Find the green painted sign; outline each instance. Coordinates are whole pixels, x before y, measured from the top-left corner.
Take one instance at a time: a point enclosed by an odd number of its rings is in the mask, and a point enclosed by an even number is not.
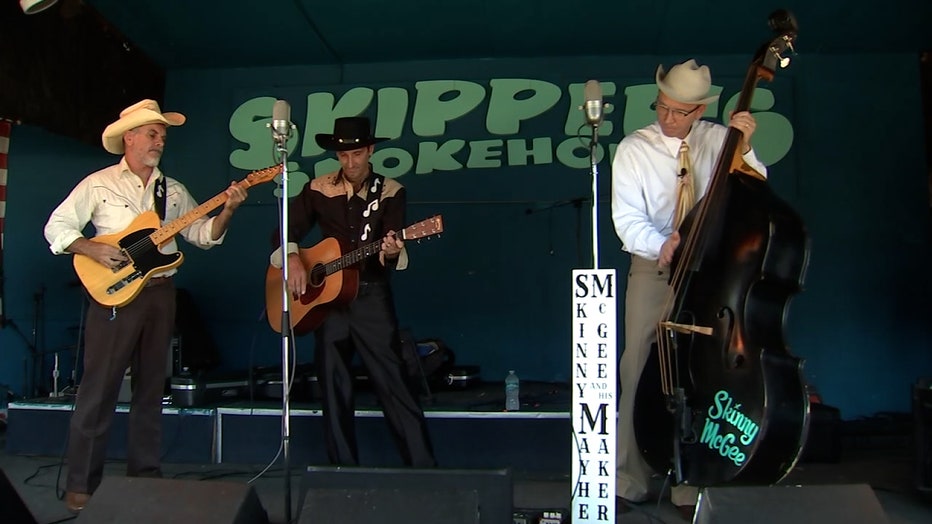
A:
[[[396,140],[377,147],[372,159],[376,171],[392,178],[412,174],[421,175],[470,169],[496,169],[522,166],[559,164],[568,168],[583,170],[589,167],[589,139],[591,134],[580,108],[584,104],[583,83],[572,83],[563,87],[551,82],[533,79],[502,78],[489,80],[487,84],[462,80],[432,80],[415,82],[412,87],[353,87],[338,97],[331,91],[319,91],[306,94],[304,120],[287,143],[289,160],[303,160],[288,162],[290,195],[296,194],[312,175],[317,176],[340,168],[334,157],[316,144],[314,134],[332,132],[335,118],[367,114],[373,117],[374,135]],[[274,163],[274,148],[268,131],[275,97],[261,96],[244,101],[230,114],[229,127],[232,138],[244,145],[231,150],[230,166],[244,170],[256,170]],[[601,82],[606,118],[599,128],[598,161],[611,158],[620,137],[656,120],[650,105],[656,98],[657,89],[654,83],[625,86],[623,112],[615,101],[619,86],[614,82]],[[787,118],[772,110],[776,99],[769,89],[757,88],[751,107],[759,124],[753,140],[758,157],[767,165],[774,165],[788,153],[793,141],[793,127]],[[720,100],[708,106],[705,118],[724,122],[737,101],[737,92],[722,105]],[[313,169],[311,173],[302,172],[302,166]],[[713,92],[722,92],[722,87],[713,86]],[[615,133],[619,125],[623,133]]]

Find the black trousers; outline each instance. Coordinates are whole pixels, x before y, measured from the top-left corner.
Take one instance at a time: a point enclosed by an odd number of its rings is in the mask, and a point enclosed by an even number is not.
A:
[[[416,467],[434,467],[436,464],[423,413],[409,385],[401,354],[396,315],[389,284],[360,282],[359,292],[356,299],[348,305],[333,309],[315,333],[316,342],[315,357],[323,406],[323,418],[328,455],[331,463],[341,465],[358,465],[359,461],[355,425],[355,393],[351,365],[354,354],[358,354],[367,371],[404,464]]]
[[[69,433],[67,491],[92,494],[102,481],[108,436],[125,371],[129,366],[133,379],[133,391],[128,423],[127,476],[160,476],[161,428],[161,402],[164,391],[168,358],[175,317],[175,287],[170,279],[154,279],[132,302],[113,313],[112,309],[92,303],[87,313],[85,337],[84,372],[79,385],[75,409],[71,417]]]

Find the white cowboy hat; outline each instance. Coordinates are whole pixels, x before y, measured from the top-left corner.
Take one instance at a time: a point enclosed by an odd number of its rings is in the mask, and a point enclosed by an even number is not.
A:
[[[120,114],[120,118],[106,127],[102,135],[103,148],[112,154],[124,154],[124,146],[122,137],[125,132],[143,125],[155,123],[160,123],[170,126],[180,126],[185,122],[186,118],[182,113],[168,112],[162,113],[157,102],[150,99],[145,99],[124,109]]]
[[[699,66],[694,58],[683,63],[673,66],[668,73],[664,73],[662,64],[658,66],[655,77],[658,88],[669,97],[681,103],[704,105],[717,101],[720,95],[708,96],[711,85],[711,75],[708,66]]]

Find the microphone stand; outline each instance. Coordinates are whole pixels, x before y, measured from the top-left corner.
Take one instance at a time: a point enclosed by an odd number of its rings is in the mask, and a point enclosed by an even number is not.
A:
[[[592,126],[592,138],[590,142],[590,171],[592,179],[592,190],[593,194],[592,205],[592,234],[593,256],[593,269],[597,270],[599,266],[598,218],[598,166],[597,162],[598,130],[599,122],[589,124]]]
[[[291,524],[291,490],[290,467],[290,386],[291,382],[290,371],[291,364],[290,352],[291,344],[290,295],[287,284],[289,276],[288,263],[288,218],[289,214],[288,195],[287,143],[290,133],[290,128],[288,134],[272,133],[276,142],[276,149],[281,156],[282,171],[281,176],[281,206],[280,229],[282,257],[282,283],[281,287],[282,301],[281,349],[282,353],[282,444],[285,487],[285,496],[284,507],[286,524]]]

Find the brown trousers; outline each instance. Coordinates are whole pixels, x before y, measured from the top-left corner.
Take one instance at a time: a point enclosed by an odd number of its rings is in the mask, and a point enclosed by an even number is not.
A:
[[[116,310],[115,317],[112,309],[92,303],[87,313],[84,350],[84,371],[79,386],[75,409],[70,422],[68,452],[68,473],[66,487],[68,491],[91,494],[96,490],[102,479],[108,438],[122,381],[127,367],[131,368],[133,391],[128,423],[127,476],[160,476],[161,416],[169,350],[174,329],[175,309],[175,288],[171,278],[152,280],[130,304]]]

